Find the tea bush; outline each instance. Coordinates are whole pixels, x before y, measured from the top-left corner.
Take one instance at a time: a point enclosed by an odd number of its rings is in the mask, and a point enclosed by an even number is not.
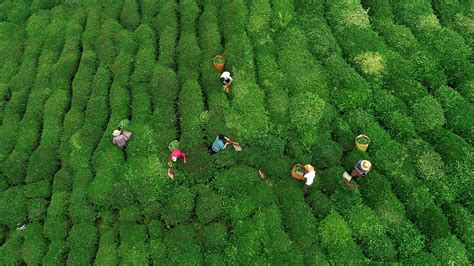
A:
[[[68,253],[67,264],[90,264],[95,256],[95,248],[97,240],[97,234],[95,226],[92,224],[75,224],[72,228],[68,240],[68,245],[71,251]]]
[[[31,223],[33,224],[28,224],[28,227],[24,234],[25,239],[23,243],[22,257],[25,263],[32,264],[40,264],[45,253],[47,248],[47,244],[43,237],[42,228],[41,224],[35,223]]]
[[[464,247],[462,243],[454,236],[450,236],[445,238],[441,238],[431,243],[431,251],[434,256],[443,264],[453,263],[454,264],[465,264],[465,265],[469,264],[469,260]]]
[[[123,7],[122,11],[120,15],[120,20],[122,24],[126,29],[130,30],[134,30],[137,28],[140,19],[139,8],[138,4],[136,0],[124,0]]]
[[[105,265],[116,264],[118,263],[117,238],[117,234],[113,229],[109,229],[101,232],[100,240],[99,240],[97,253],[93,264],[101,265]]]
[[[8,240],[0,247],[0,263],[5,264],[18,264],[22,262],[22,258],[21,249],[22,242],[22,238],[20,234],[15,234],[11,236],[10,236]]]
[[[312,214],[311,210],[303,200],[303,194],[300,188],[296,187],[296,184],[283,181],[278,186],[276,191],[278,196],[277,200],[277,204],[281,211],[283,224],[288,228],[288,233],[290,237],[295,243],[295,247],[302,252],[311,249],[319,238],[314,232],[318,227],[317,221]]]
[[[194,208],[194,194],[184,187],[174,190],[174,194],[168,199],[165,210],[163,210],[162,217],[166,224],[170,226],[185,222],[191,215]]]
[[[27,209],[26,202],[26,198],[22,189],[19,185],[14,187],[11,187],[1,193],[0,198],[1,205],[0,212],[0,223],[5,226],[13,227],[20,223],[24,222],[26,219]]]
[[[417,125],[416,129],[420,132],[426,132],[431,130],[436,129],[444,125],[445,121],[446,121],[444,116],[443,111],[440,105],[434,98],[430,97],[426,97],[417,100],[413,106],[413,113],[412,115],[414,123]]]
[[[321,221],[319,232],[321,236],[321,244],[328,254],[330,263],[353,263],[355,262],[362,263],[366,260],[362,253],[362,252],[352,239],[351,232],[345,221],[336,211],[332,211],[325,219]]]
[[[206,251],[209,252],[215,251],[220,252],[224,251],[228,243],[228,238],[227,225],[220,223],[214,223],[206,226],[202,229],[201,244]]]
[[[419,1],[412,3],[367,0],[349,1],[263,0],[233,1],[201,0],[131,0],[90,2],[29,0],[0,2],[0,9],[0,199],[0,265],[121,264],[306,264],[310,265],[387,263],[420,264],[469,264],[472,260],[472,219],[474,196],[469,181],[473,174],[471,102],[473,98],[471,15],[473,9],[470,1]],[[303,181],[295,181],[289,174],[293,163],[310,163],[316,167],[316,179],[306,195],[302,192]],[[351,190],[341,180],[343,171],[351,171],[360,158],[373,162],[372,172],[356,181],[357,189]],[[166,177],[169,142],[178,139],[189,158],[188,163],[177,162],[173,181]],[[243,152],[234,152],[232,147],[211,156],[206,149],[220,132],[242,144]],[[235,78],[229,94],[224,93],[212,60],[218,53],[226,57],[225,69]],[[112,144],[112,132],[123,118],[131,120],[127,128],[134,136],[123,150]],[[372,139],[367,153],[356,150],[353,139],[363,133]],[[268,179],[261,180],[257,169],[263,169]],[[25,230],[15,230],[25,223]]]
[[[167,232],[163,240],[168,252],[167,253],[167,261],[174,264],[178,262],[188,264],[202,264],[203,256],[201,250],[196,241],[194,229],[189,225],[180,225],[172,229]]]
[[[127,264],[130,263],[141,263],[139,264],[147,263],[149,259],[149,252],[147,242],[146,244],[147,239],[146,228],[144,225],[136,224],[123,224],[120,228],[120,235],[121,243],[118,249],[119,256],[122,262]]]
[[[401,21],[412,29],[419,40],[424,44],[430,48],[430,52],[438,59],[440,64],[444,69],[449,81],[458,83],[463,81],[465,78],[470,76],[468,73],[470,67],[468,63],[469,48],[465,45],[464,41],[460,35],[450,29],[441,26],[437,18],[433,12],[430,1],[422,1],[418,3],[401,4],[394,1],[390,1],[397,19]],[[443,39],[438,37],[443,35]]]
[[[202,187],[199,191],[199,195],[196,204],[196,213],[200,222],[206,224],[216,219],[223,215],[224,206],[223,201],[220,195],[208,187]]]
[[[446,123],[447,127],[453,130],[453,131],[461,136],[472,145],[472,139],[474,127],[473,126],[474,120],[472,119],[473,115],[474,109],[457,91],[447,86],[442,86],[435,91],[435,96],[443,108],[446,119]]]
[[[471,262],[473,260],[474,252],[474,239],[473,235],[474,225],[473,215],[469,211],[458,204],[450,204],[443,208],[447,216],[452,227],[453,231],[457,236],[463,243],[466,249],[466,252],[469,259]]]

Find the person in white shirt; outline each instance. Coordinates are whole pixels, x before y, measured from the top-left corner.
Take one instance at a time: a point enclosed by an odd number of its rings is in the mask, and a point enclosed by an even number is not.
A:
[[[315,176],[315,170],[313,166],[309,164],[306,164],[304,167],[306,173],[304,175],[305,185],[304,183],[303,190],[306,196],[308,189],[313,183]]]
[[[230,87],[231,82],[232,84],[233,78],[231,76],[229,71],[225,71],[221,74],[220,79],[221,83],[222,82],[224,89],[225,92],[226,90],[226,93],[229,93]]]

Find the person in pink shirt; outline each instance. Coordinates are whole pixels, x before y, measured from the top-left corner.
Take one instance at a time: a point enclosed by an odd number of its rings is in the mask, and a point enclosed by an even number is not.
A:
[[[113,144],[116,144],[119,148],[123,149],[126,145],[129,139],[131,138],[132,134],[131,132],[126,131],[122,132],[120,129],[116,129],[113,133]]]
[[[181,151],[180,149],[174,149],[171,153],[171,154],[168,161],[168,164],[171,168],[172,166],[172,162],[177,162],[177,160],[181,157],[183,157],[184,163],[186,163],[186,153]]]

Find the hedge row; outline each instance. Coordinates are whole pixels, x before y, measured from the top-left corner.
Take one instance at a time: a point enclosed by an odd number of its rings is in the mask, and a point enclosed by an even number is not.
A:
[[[408,3],[400,3],[396,1],[390,1],[392,8],[397,19],[411,28],[418,39],[428,47],[443,68],[448,77],[448,81],[457,84],[472,79],[472,66],[469,62],[469,58],[470,52],[463,39],[459,34],[448,28],[441,26],[431,7],[431,1],[424,1]]]
[[[199,246],[196,240],[196,234],[194,228],[190,225],[179,225],[166,232],[163,241],[167,251],[167,261],[171,264],[183,263],[184,264],[203,264],[203,255]]]
[[[25,111],[30,89],[35,79],[38,60],[42,48],[43,36],[38,33],[49,24],[50,20],[49,13],[43,11],[43,13],[33,15],[28,21],[27,34],[28,36],[25,45],[25,50],[20,68],[18,72],[9,82],[9,88],[13,95],[5,108],[5,116],[0,133],[0,137],[5,140],[0,143],[0,162],[2,162],[6,159],[13,149],[17,138],[21,120]]]
[[[394,23],[394,16],[389,1],[382,1],[364,0],[362,2],[365,8],[369,8],[371,23],[384,39],[386,44],[392,49],[398,52],[412,64],[415,70],[414,75],[418,81],[429,87],[438,87],[447,83],[447,78],[437,59],[429,52],[427,47],[423,44],[418,42],[415,36],[410,29],[403,25]]]
[[[322,220],[319,228],[319,232],[321,239],[321,245],[328,255],[328,259],[330,263],[334,264],[363,263],[367,260],[360,249],[352,239],[351,232],[345,220],[341,216],[337,211],[333,211],[323,220]]]
[[[123,3],[122,10],[120,16],[120,21],[124,28],[133,31],[137,28],[140,22],[139,3],[138,5],[137,0],[124,0]]]
[[[442,86],[434,91],[434,95],[444,109],[444,114],[446,118],[446,126],[454,132],[462,137],[468,142],[472,145],[474,142],[473,138],[474,134],[474,110],[473,105],[469,103],[455,90],[447,86]]]
[[[342,186],[338,186],[335,192],[331,196],[332,204],[336,209],[346,220],[355,239],[359,244],[362,249],[364,254],[373,261],[393,261],[397,254],[395,247],[388,235],[388,228],[379,216],[374,211],[363,204],[361,196],[355,190],[354,193],[348,193],[349,191]],[[332,178],[337,179],[334,176]]]
[[[458,204],[450,204],[443,207],[446,214],[447,215],[454,232],[458,238],[462,240],[466,248],[468,257],[471,262],[474,258],[474,218],[472,213]]]
[[[160,39],[159,44],[159,57],[158,61],[162,66],[172,68],[175,66],[175,48],[177,44],[178,28],[178,21],[176,12],[177,8],[177,4],[176,1],[164,1],[157,15],[154,19],[155,23],[154,24],[157,29],[158,34]]]
[[[45,106],[43,121],[43,129],[40,146],[31,156],[28,166],[27,181],[45,179],[50,182],[58,167],[58,155],[57,151],[62,130],[63,117],[70,99],[68,92],[71,86],[70,81],[77,70],[77,66],[80,55],[79,47],[83,21],[83,13],[81,9],[77,9],[66,26],[65,29],[65,43],[63,52],[56,63],[51,70],[53,71],[51,79],[52,86],[59,90],[55,91],[46,103]],[[48,86],[49,80],[46,80],[44,85]],[[49,157],[49,161],[44,159]],[[45,162],[50,164],[43,165]]]
[[[348,65],[342,56],[342,52],[324,16],[324,8],[323,3],[314,3],[301,1],[297,7],[298,15],[298,19],[307,39],[308,47],[313,56],[320,60],[324,66],[332,70],[326,72],[328,77],[327,81],[330,89],[330,100],[336,107],[340,111],[352,110],[366,106],[371,95],[371,90],[366,81],[353,69]],[[317,24],[317,28],[312,27]]]
[[[253,168],[246,166],[239,166],[219,173],[215,178],[214,183],[224,202],[224,211],[226,215],[234,224],[252,215],[258,208],[271,204],[273,201],[273,193],[266,184],[261,182],[258,177],[258,172]]]
[[[280,208],[282,216],[283,224],[287,229],[289,235],[294,242],[296,249],[304,253],[307,251],[312,249],[319,239],[318,235],[314,234],[314,231],[318,229],[318,224],[310,209],[306,204],[300,187],[297,187],[295,182],[283,182],[276,187],[275,191],[278,196],[277,201],[279,209]]]
[[[459,33],[464,39],[466,43],[471,49],[471,59],[472,57],[472,51],[474,47],[474,38],[472,35],[472,28],[469,24],[473,22],[472,13],[470,15],[469,11],[473,11],[469,9],[468,1],[462,1],[457,0],[448,2],[437,0],[431,1],[433,10],[436,14],[442,25],[450,28]],[[467,4],[464,8],[463,4]]]
[[[91,143],[91,147],[92,162],[95,172],[95,177],[89,188],[89,196],[93,203],[102,206],[111,206],[116,208],[120,206],[125,206],[131,203],[131,189],[126,179],[119,177],[124,176],[126,166],[125,157],[123,152],[111,143],[111,133],[122,119],[129,118],[129,108],[130,104],[128,82],[133,66],[133,59],[136,49],[136,44],[131,33],[125,30],[122,30],[117,27],[117,33],[113,42],[118,44],[120,42],[122,43],[113,63],[110,68],[114,77],[112,84],[107,84],[110,88],[110,93],[108,89],[104,88],[102,93],[106,93],[105,95],[99,94],[101,100],[102,96],[105,104],[109,98],[110,113],[104,109],[106,116],[100,119],[100,123],[94,127],[97,132],[102,132],[102,136],[98,133],[96,143]],[[100,108],[108,108],[105,105]],[[91,101],[95,98],[91,96]]]
[[[190,186],[196,182],[202,182],[210,178],[209,170],[210,170],[209,164],[210,158],[205,146],[203,145],[204,141],[204,112],[205,110],[203,92],[199,81],[201,76],[200,71],[202,56],[202,52],[199,46],[197,37],[197,22],[199,17],[200,11],[197,1],[193,0],[179,2],[180,20],[181,29],[179,41],[176,50],[178,68],[177,73],[180,86],[176,113],[177,111],[179,119],[179,134],[181,148],[188,154],[189,160],[186,165],[182,164],[178,167],[184,166],[186,179],[181,181]]]
[[[117,232],[113,229],[109,228],[104,230],[101,230],[100,235],[100,239],[98,244],[98,248],[97,252],[95,256],[94,264],[99,265],[116,265],[119,263],[117,246],[118,240]]]
[[[26,173],[26,163],[31,152],[38,147],[41,127],[41,123],[43,112],[43,106],[51,91],[47,88],[50,86],[55,90],[61,89],[67,91],[70,80],[75,73],[77,63],[79,55],[78,47],[82,30],[82,24],[84,20],[82,9],[76,9],[76,13],[72,14],[71,19],[64,28],[66,41],[63,49],[60,42],[56,42],[50,35],[46,35],[45,46],[39,59],[38,73],[36,78],[25,114],[22,121],[18,140],[14,151],[4,163],[8,165],[14,162],[10,172],[7,172],[7,176],[15,182],[21,181],[24,177]],[[60,31],[62,26],[58,26],[61,19],[62,9],[58,9],[59,14],[53,13],[54,17],[51,26],[53,25],[53,34],[57,31],[55,28],[59,27]],[[69,99],[68,100],[67,95],[63,104],[63,110]],[[53,169],[49,171],[54,173],[56,167],[53,162]],[[61,116],[64,111],[59,110]],[[58,107],[61,108],[61,102]],[[43,128],[47,125],[43,124]],[[57,127],[56,131],[60,130]],[[56,43],[60,44],[58,47]]]
[[[474,162],[473,149],[465,140],[448,130],[443,129],[431,132],[431,133],[428,137],[428,141],[433,145],[435,150],[439,153],[445,162],[447,171],[450,177],[450,186],[457,192],[456,195],[460,201],[466,205],[470,210],[471,212],[474,211],[474,203],[473,205],[474,194],[469,187],[469,178],[473,173],[472,166]]]
[[[370,179],[363,179],[359,182],[362,195],[365,203],[375,211],[378,215],[386,227],[393,229],[387,232],[391,238],[393,243],[396,245],[399,257],[401,259],[412,257],[421,252],[424,247],[424,238],[414,224],[406,218],[406,214],[404,206],[399,200],[393,192],[390,184],[384,176],[375,170],[371,174]]]
[[[223,133],[231,135],[227,130],[225,124],[224,110],[228,109],[229,103],[226,96],[223,92],[221,83],[218,78],[219,73],[214,68],[211,62],[214,56],[222,53],[221,35],[218,26],[218,8],[212,3],[206,3],[199,19],[198,30],[200,45],[202,51],[201,74],[201,83],[204,93],[205,101],[207,98],[208,112],[208,121],[203,121],[205,126],[206,135],[209,145],[213,141],[218,134]]]
[[[246,18],[247,10],[245,4],[236,0],[235,2],[225,2],[221,7],[220,13],[227,13],[226,10],[234,10],[225,17],[220,16],[223,35],[225,43],[223,55],[226,57],[227,70],[231,70],[234,80],[231,90],[232,99],[230,103],[229,109],[225,110],[226,128],[235,129],[239,138],[246,140],[254,139],[266,134],[269,126],[268,121],[268,115],[264,105],[264,94],[261,88],[256,82],[254,57],[250,41],[245,31],[246,27]]]
[[[68,145],[68,141],[75,132],[78,131],[83,124],[84,118],[84,110],[86,109],[91,91],[91,87],[97,68],[97,64],[98,64],[96,56],[94,52],[90,50],[86,50],[82,53],[81,62],[72,83],[71,106],[64,118],[63,126],[64,128],[61,137],[61,145],[63,149],[66,149],[66,145]],[[61,154],[61,158],[63,159],[67,158],[67,154]],[[87,27],[85,32],[88,32]]]
[[[139,7],[139,12],[141,15],[140,20],[140,24],[147,24],[152,27],[154,27],[153,25],[153,21],[156,16],[157,15],[162,4],[160,0],[145,0],[143,1],[139,1],[140,6]]]
[[[155,144],[155,135],[153,132],[155,121],[151,120],[154,107],[153,96],[153,87],[150,83],[151,75],[155,69],[156,59],[156,36],[152,29],[146,25],[141,25],[135,30],[134,35],[138,48],[135,59],[135,66],[130,79],[131,95],[132,100],[131,105],[131,116],[132,124],[129,129],[135,134],[133,142],[130,142],[126,150],[128,161],[128,169],[126,177],[129,184],[134,190],[136,196],[140,202],[146,206],[156,200],[162,192],[164,183],[166,179],[165,161],[165,157],[160,158],[155,152],[161,148]],[[161,165],[156,162],[164,162]],[[161,106],[156,106],[156,108],[161,108]]]
[[[144,225],[136,224],[122,224],[120,227],[120,245],[118,249],[120,261],[125,264],[138,264],[143,265],[148,263],[150,254],[149,247],[147,243],[147,229]]]
[[[407,212],[414,220],[422,232],[426,234],[429,239],[434,239],[445,235],[449,233],[449,228],[446,217],[442,213],[439,207],[437,207],[430,195],[427,188],[423,185],[417,185],[416,181],[415,172],[411,169],[415,169],[413,165],[409,162],[409,158],[405,148],[400,144],[390,139],[390,136],[378,125],[373,123],[371,119],[365,122],[356,116],[362,114],[353,114],[354,116],[349,119],[354,127],[367,133],[372,138],[371,149],[368,154],[372,157],[372,162],[380,169],[384,172],[387,177],[391,180],[395,190],[404,203],[407,208]],[[437,220],[436,228],[432,226],[431,218]],[[362,123],[357,126],[356,123]]]
[[[5,36],[0,45],[0,53],[3,55],[1,60],[2,66],[0,73],[0,82],[5,84],[15,75],[18,70],[20,66],[23,55],[24,49],[25,29],[16,24],[12,23],[4,22],[0,22],[0,29],[2,36]]]
[[[358,2],[344,3],[333,3],[329,6],[329,21],[336,30],[336,36],[346,52],[349,53],[352,63],[357,67],[359,72],[364,75],[371,85],[377,88],[383,86],[387,87],[406,103],[408,104],[416,121],[422,123],[423,126],[419,127],[420,132],[430,130],[444,122],[444,118],[440,121],[436,120],[437,116],[425,118],[423,115],[427,113],[427,107],[420,110],[416,107],[425,107],[425,103],[434,101],[429,95],[427,91],[415,79],[414,74],[414,66],[410,62],[388,48],[383,41],[374,31],[369,28],[368,17]],[[360,21],[347,24],[344,21],[347,12],[351,13],[360,17]],[[439,105],[432,105],[428,109],[433,110],[433,115],[443,114]],[[345,40],[357,40],[357,42],[348,42]]]
[[[251,1],[249,4],[249,21],[247,25],[247,30],[252,40],[255,55],[255,59],[257,71],[257,79],[259,83],[265,91],[266,97],[266,109],[268,109],[271,128],[270,132],[277,136],[286,137],[289,120],[288,117],[288,91],[283,85],[284,79],[284,75],[278,64],[277,53],[277,46],[273,39],[271,32],[272,9],[270,1]]]

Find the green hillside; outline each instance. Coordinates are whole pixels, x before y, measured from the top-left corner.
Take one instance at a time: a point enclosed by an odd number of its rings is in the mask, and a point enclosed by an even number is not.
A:
[[[0,265],[354,265],[399,263],[405,265],[470,265],[474,263],[474,65],[474,4],[469,0],[128,0],[3,0],[0,9]],[[313,165],[317,176],[305,194],[302,181],[292,178],[290,171],[296,163]],[[220,133],[241,144],[241,152],[229,147],[211,156],[208,149]],[[212,60],[217,55],[225,56],[225,68],[234,80],[226,94]],[[347,185],[342,178],[344,172],[351,173],[359,159],[373,163],[370,172]],[[125,118],[125,130],[134,133],[123,150],[114,144],[112,133]],[[169,143],[178,139],[180,148],[188,156],[170,163]],[[363,133],[371,139],[367,152],[356,149],[355,138]],[[168,178],[169,164],[173,165],[174,179]],[[260,177],[258,169],[265,171],[266,179]]]

